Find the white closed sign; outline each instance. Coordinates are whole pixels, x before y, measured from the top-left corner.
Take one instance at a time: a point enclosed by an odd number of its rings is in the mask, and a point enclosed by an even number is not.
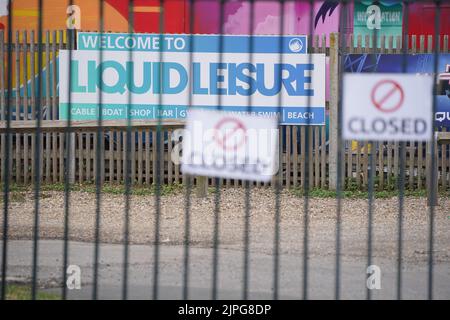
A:
[[[433,99],[432,92],[433,77],[429,75],[401,74],[388,74],[345,74],[343,82],[343,139],[350,140],[361,140],[384,141],[388,140],[399,141],[407,141],[411,140],[422,141],[430,140],[432,127],[432,103]]]
[[[182,171],[186,174],[268,182],[278,170],[277,152],[278,148],[278,138],[277,119],[273,117],[264,117],[251,115],[235,114],[230,112],[203,110],[197,109],[189,112],[183,137]]]

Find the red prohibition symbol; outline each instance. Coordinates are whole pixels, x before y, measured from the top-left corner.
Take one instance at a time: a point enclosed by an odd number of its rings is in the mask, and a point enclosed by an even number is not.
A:
[[[371,98],[372,102],[377,109],[383,112],[388,113],[393,112],[397,110],[402,106],[404,99],[404,92],[400,84],[395,81],[391,80],[382,80],[377,83],[373,88],[371,94]]]
[[[231,151],[235,151],[241,147],[245,144],[247,139],[246,134],[246,128],[242,122],[235,118],[227,117],[222,119],[218,122],[214,128],[215,129],[215,133],[213,138],[215,142],[225,150]]]

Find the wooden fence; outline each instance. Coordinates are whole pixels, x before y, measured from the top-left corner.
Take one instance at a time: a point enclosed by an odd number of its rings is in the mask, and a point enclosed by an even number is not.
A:
[[[129,152],[131,161],[131,181],[135,184],[149,185],[155,182],[155,173],[161,172],[164,184],[183,183],[186,178],[182,175],[179,164],[172,161],[172,155],[179,151],[179,141],[171,141],[176,127],[166,128],[158,135],[155,129],[131,129],[131,150],[126,150],[127,133],[123,130],[104,130],[98,146],[95,129],[90,132],[73,132],[67,136],[61,132],[45,132],[40,137],[40,150],[35,150],[37,136],[34,132],[24,133],[16,132],[10,136],[9,150],[6,150],[6,134],[0,134],[0,174],[2,181],[5,176],[4,168],[5,154],[9,154],[10,179],[17,184],[32,183],[35,175],[35,155],[39,155],[39,175],[44,183],[64,182],[64,171],[68,170],[71,181],[80,183],[93,182],[97,174],[103,182],[122,183],[124,178],[125,154]],[[10,110],[15,115],[14,120],[30,121],[35,120],[37,103],[41,103],[43,120],[57,120],[58,107],[56,63],[59,50],[66,47],[64,31],[45,32],[43,37],[42,58],[46,67],[42,80],[44,91],[39,102],[36,96],[37,48],[36,35],[32,32],[16,32],[13,43],[5,43],[5,35],[0,31],[0,91],[0,120],[5,120],[6,103],[5,94],[7,75],[7,50],[11,50],[14,67],[12,71],[14,75],[13,88],[19,92],[22,84],[29,82],[30,90],[23,90],[23,94],[13,96],[10,101]],[[311,188],[328,188],[330,174],[335,158],[335,151],[330,157],[330,143],[335,143],[335,123],[331,122],[331,130],[325,126],[282,126],[280,132],[280,157],[281,169],[268,185],[279,179],[286,187],[303,187],[307,180]],[[400,164],[399,143],[388,142],[376,143],[345,141],[344,160],[341,168],[346,188],[366,189],[368,181],[370,153],[374,153],[375,184],[377,189],[395,188]],[[326,36],[312,37],[311,52],[324,53],[330,58],[330,77],[332,86],[337,84],[337,64],[341,53],[401,53],[402,39],[381,36],[381,49],[361,47],[361,37],[357,39],[357,46],[353,46],[353,34],[345,38],[346,47],[338,50],[337,34],[331,34],[331,48],[326,48]],[[405,186],[410,189],[421,189],[425,187],[430,159],[429,144],[408,142],[405,149]],[[444,189],[450,188],[449,145],[441,145],[436,151],[439,185]],[[427,52],[431,52],[432,37],[412,36],[410,53],[425,53],[425,41],[429,42]],[[334,106],[330,113],[335,112],[337,104],[337,89],[332,87],[330,100],[326,107]],[[158,138],[164,149],[159,162],[156,147]],[[443,38],[441,52],[448,52],[448,35]],[[70,138],[72,160],[68,162],[65,155]],[[242,181],[224,180],[225,186],[242,185]],[[97,169],[96,160],[97,148],[101,157],[101,166]],[[303,173],[306,164],[307,168],[307,178]],[[71,168],[66,168],[66,162],[71,163]],[[209,179],[209,184],[214,185],[214,179]],[[331,136],[328,143],[327,134]]]

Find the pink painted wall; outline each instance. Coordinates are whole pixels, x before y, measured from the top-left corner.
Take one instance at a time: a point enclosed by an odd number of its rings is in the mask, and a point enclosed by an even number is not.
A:
[[[302,1],[295,1],[295,14],[297,18],[295,28],[296,33],[312,35],[317,35],[322,36],[323,34],[327,35],[327,45],[329,45],[329,39],[328,35],[333,32],[338,32],[339,28],[339,19],[340,11],[338,6],[332,11],[327,11],[325,12],[322,8],[323,15],[320,15],[319,12],[323,5],[323,1],[318,1],[314,2],[313,7],[312,18],[313,20],[311,25],[311,9],[309,3]],[[315,23],[317,18],[317,24]]]
[[[253,17],[253,34],[260,34],[327,34],[338,31],[339,21],[339,7],[330,10],[324,11],[322,7],[324,1],[316,1],[313,6],[313,17],[314,21],[321,8],[324,15],[320,16],[318,20],[317,26],[313,26],[313,30],[310,30],[310,5],[304,1],[286,1],[283,16],[283,30],[280,30],[280,24],[281,6],[279,2],[275,0],[260,1],[256,0],[253,8],[254,12]],[[247,34],[251,33],[250,26],[250,21],[251,17],[250,12],[251,6],[249,2],[245,0],[228,1],[224,6],[223,17],[223,33],[228,34]],[[196,2],[194,10],[195,17],[194,30],[197,33],[220,33],[220,6],[218,0],[200,0]],[[325,15],[325,21],[321,19]]]

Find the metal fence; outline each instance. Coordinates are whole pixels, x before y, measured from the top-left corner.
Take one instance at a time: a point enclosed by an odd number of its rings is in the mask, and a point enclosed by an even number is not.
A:
[[[32,285],[32,297],[36,298],[38,278],[40,205],[42,183],[64,183],[64,243],[62,265],[62,284],[66,283],[68,262],[71,188],[72,183],[94,182],[96,188],[94,269],[92,298],[98,298],[99,261],[102,190],[106,182],[125,184],[125,203],[123,241],[123,278],[122,298],[128,298],[127,284],[129,269],[129,210],[131,203],[131,191],[134,185],[153,185],[155,189],[154,201],[155,211],[148,213],[155,216],[153,239],[153,299],[159,299],[160,249],[161,244],[160,225],[162,184],[185,184],[184,221],[184,243],[182,281],[183,298],[189,298],[190,229],[192,188],[197,178],[183,175],[178,164],[172,161],[171,156],[177,140],[173,138],[174,131],[183,126],[183,121],[106,121],[100,116],[98,121],[72,121],[70,114],[67,121],[59,121],[57,79],[57,57],[60,49],[75,50],[75,34],[73,30],[51,31],[43,30],[42,12],[43,0],[39,0],[38,32],[15,30],[13,14],[8,15],[7,34],[0,30],[0,60],[6,61],[0,65],[1,121],[1,175],[3,187],[2,270],[2,299],[6,294],[10,192],[13,184],[32,184],[34,192],[34,220],[31,281]],[[381,48],[363,46],[361,36],[354,45],[353,35],[344,33],[319,36],[312,33],[312,1],[303,1],[310,4],[310,24],[308,34],[310,53],[325,53],[330,60],[330,101],[326,101],[330,114],[330,126],[280,126],[280,149],[281,169],[268,185],[273,186],[275,196],[273,258],[273,299],[279,299],[280,275],[280,238],[283,231],[280,226],[281,212],[280,196],[283,186],[301,188],[304,200],[302,209],[304,230],[302,238],[302,289],[303,298],[308,299],[309,264],[308,260],[310,243],[308,212],[310,204],[309,191],[313,188],[336,188],[335,289],[334,298],[339,299],[341,294],[341,216],[343,189],[355,188],[368,190],[367,266],[371,265],[374,190],[394,189],[399,191],[396,296],[402,298],[402,236],[403,206],[405,187],[412,190],[426,187],[436,194],[435,184],[436,178],[443,191],[448,190],[450,183],[450,165],[449,146],[411,142],[406,143],[392,142],[375,143],[341,140],[339,123],[342,98],[343,56],[348,53],[391,53],[403,55],[410,53],[433,53],[436,61],[440,53],[448,53],[448,35],[439,35],[441,1],[436,1],[435,36],[414,35],[396,38],[381,36]],[[221,186],[245,187],[245,242],[243,274],[243,299],[248,298],[249,268],[249,237],[252,187],[262,187],[257,183],[209,177],[207,182],[215,188],[213,217],[214,221],[213,237],[210,243],[213,249],[211,295],[212,299],[217,299],[219,268]],[[429,210],[427,298],[433,298],[433,272],[434,204]],[[340,8],[340,30],[346,30],[349,1],[337,1]],[[26,84],[28,67],[31,71],[31,90],[12,96],[12,90],[20,91],[20,77]],[[129,12],[129,33],[133,33],[134,1],[128,1]],[[254,6],[257,1],[249,0],[250,9],[249,26],[254,26]],[[223,34],[224,5],[228,2],[220,0],[220,25]],[[279,0],[279,16],[284,17],[286,1]],[[164,9],[159,16],[160,34],[164,33]],[[195,0],[188,2],[191,17],[195,17]],[[279,19],[280,34],[285,34],[283,19]],[[103,19],[99,20],[98,31],[105,32]],[[104,2],[98,1],[99,10],[103,18]],[[403,1],[405,11],[415,1]],[[169,0],[161,0],[159,5],[162,9]],[[48,67],[45,74],[41,73],[44,62]],[[67,288],[63,286],[63,298],[67,298]],[[370,299],[372,293],[368,288],[366,297]],[[14,8],[14,2],[9,0],[9,7]],[[369,35],[364,43],[371,43]],[[190,31],[195,19],[191,18]],[[12,83],[13,73],[16,81]]]
[[[59,96],[57,88],[57,59],[60,49],[66,49],[68,36],[65,31],[45,31],[42,53],[42,59],[49,68],[41,78],[45,83],[45,89],[40,100],[41,119],[49,122],[49,129],[41,138],[39,154],[34,150],[36,135],[32,133],[34,122],[27,125],[22,122],[36,120],[37,100],[35,65],[37,43],[34,31],[14,31],[15,42],[5,42],[4,32],[0,30],[0,47],[4,49],[0,54],[6,60],[8,50],[13,50],[12,55],[15,63],[13,72],[15,80],[13,87],[16,92],[21,92],[21,76],[27,82],[27,71],[30,67],[30,90],[24,90],[21,95],[10,96],[9,105],[12,110],[12,127],[17,129],[7,152],[4,133],[0,137],[0,162],[4,162],[9,153],[10,182],[28,185],[35,177],[35,155],[40,155],[39,178],[46,183],[64,183],[65,163],[69,163],[65,157],[67,145],[58,125],[50,120],[59,120]],[[156,130],[132,128],[130,150],[126,151],[126,132],[122,130],[106,130],[102,132],[101,145],[99,149],[100,167],[96,168],[97,141],[95,131],[74,132],[71,137],[70,181],[80,183],[94,183],[97,170],[102,183],[123,183],[125,177],[124,170],[125,152],[131,152],[131,184],[150,185],[155,183],[157,170],[162,172],[162,184],[186,183],[179,163],[171,158],[178,140],[173,131],[184,126],[181,120],[177,127],[170,128],[163,123],[161,136],[164,154],[159,169],[156,165]],[[302,187],[305,182],[302,169],[308,156],[310,186],[314,188],[329,188],[329,132],[330,126],[281,126],[280,139],[282,168],[280,178],[286,187]],[[375,152],[377,185],[378,190],[393,189],[399,172],[399,143],[387,142],[370,145],[366,142],[348,141],[345,145],[343,166],[346,188],[356,187],[366,191],[368,184],[368,165],[370,152]],[[354,45],[353,35],[344,35],[344,47],[340,49],[337,34],[332,34],[327,38],[332,47],[326,47],[327,36],[313,35],[311,43],[311,53],[341,54],[354,53],[381,53],[402,54],[402,42],[400,38],[381,36],[381,48],[362,47],[361,34]],[[426,186],[427,158],[427,145],[411,141],[406,144],[406,185],[409,190],[422,189]],[[449,175],[450,156],[446,145],[441,145],[437,153],[437,165],[439,184],[444,191],[450,186]],[[413,35],[408,38],[408,53],[431,53],[433,36]],[[5,69],[3,65],[1,86],[2,98],[2,120],[6,119],[6,106]],[[448,53],[448,34],[443,37],[440,53]],[[243,181],[226,179],[223,183],[228,186],[244,185]],[[339,98],[331,94],[329,104],[336,104]],[[338,73],[331,73],[331,81],[337,81]],[[338,61],[337,56],[330,64],[331,70]],[[306,151],[306,129],[310,140]],[[3,180],[5,173],[2,164],[0,175]],[[209,184],[214,185],[214,179],[209,179]],[[365,44],[371,43],[366,36]],[[425,42],[429,44],[425,50]]]

